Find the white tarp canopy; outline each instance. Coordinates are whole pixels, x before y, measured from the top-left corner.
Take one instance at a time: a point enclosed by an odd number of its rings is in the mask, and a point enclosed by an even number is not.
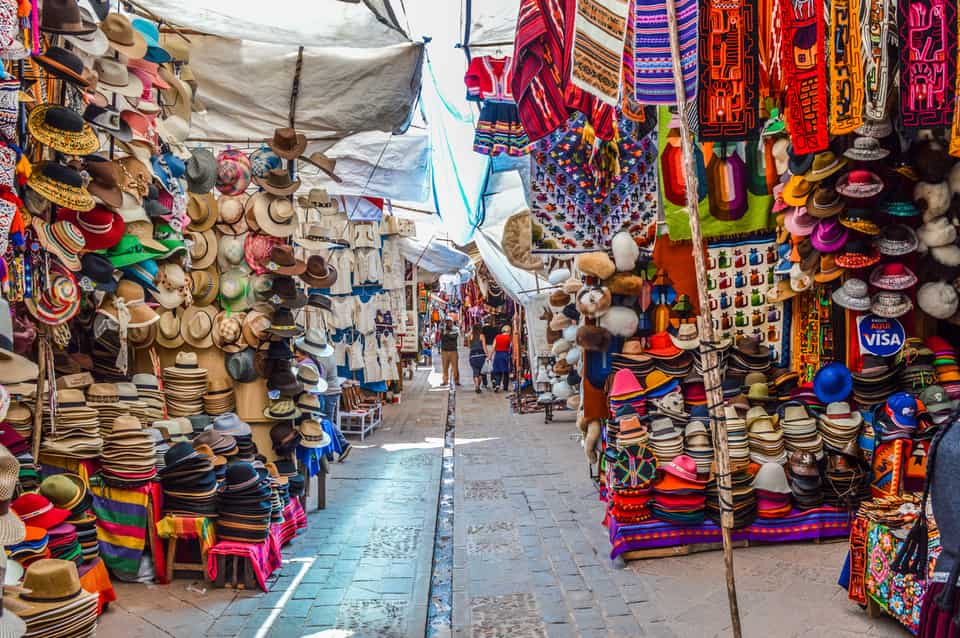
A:
[[[469,269],[473,267],[469,256],[435,237],[423,238],[401,238],[400,245],[401,253],[405,259],[415,264],[421,269],[440,274],[449,274],[458,273],[464,269]]]
[[[520,0],[485,0],[473,2],[467,0],[470,6],[469,44],[470,48],[490,46],[508,51],[512,49],[519,10]]]
[[[147,11],[171,24],[227,38],[296,46],[307,45],[314,47],[380,47],[410,41],[400,23],[402,16],[395,13],[390,0],[345,1],[341,0],[271,0],[267,2],[247,0],[135,0],[134,5]]]

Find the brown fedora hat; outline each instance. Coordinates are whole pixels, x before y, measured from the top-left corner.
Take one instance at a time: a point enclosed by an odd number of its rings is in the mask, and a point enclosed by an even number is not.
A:
[[[306,263],[306,270],[299,277],[310,286],[316,288],[328,288],[334,284],[337,280],[338,276],[336,269],[332,266],[321,255],[314,255],[309,257]]]
[[[290,195],[297,191],[302,183],[299,179],[292,180],[288,171],[282,168],[276,168],[269,171],[265,177],[253,176],[254,183],[270,193],[279,196],[285,196]]]
[[[299,134],[292,128],[285,127],[275,129],[274,135],[269,144],[270,148],[280,157],[284,159],[294,159],[302,155],[306,148],[307,142],[305,135]]]

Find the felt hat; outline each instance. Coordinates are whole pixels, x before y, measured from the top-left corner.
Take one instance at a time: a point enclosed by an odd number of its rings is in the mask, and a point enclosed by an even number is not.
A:
[[[874,137],[859,135],[854,140],[852,146],[844,151],[844,156],[852,160],[864,162],[877,161],[885,158],[890,154],[889,150],[881,146],[878,139]]]
[[[846,157],[837,157],[832,151],[828,150],[815,154],[811,167],[804,176],[807,181],[814,182],[818,182],[822,181],[841,170],[847,163]]]
[[[289,308],[279,307],[274,311],[269,328],[266,330],[269,334],[280,337],[301,337],[304,333],[304,329],[296,323],[292,312]]]
[[[130,71],[126,65],[112,58],[103,57],[95,59],[94,68],[98,76],[97,91],[109,97],[114,96],[121,96],[131,98],[138,98],[143,93],[144,87],[142,80]],[[129,116],[126,122],[130,124]]]
[[[140,18],[134,18],[131,22],[132,27],[142,35],[147,43],[147,51],[143,59],[155,63],[165,63],[171,61],[171,55],[160,45],[159,38],[159,30],[156,23]]]
[[[87,155],[99,150],[100,143],[92,127],[76,111],[53,104],[41,104],[31,110],[27,120],[27,126],[31,135],[42,144],[68,155]]]
[[[875,244],[882,255],[893,256],[901,256],[914,252],[917,248],[919,244],[917,233],[911,227],[900,224],[888,224],[881,229],[879,235],[875,241]]]
[[[848,208],[839,218],[840,224],[847,228],[854,230],[866,235],[874,236],[880,233],[880,228],[876,221],[872,218],[872,213],[868,210],[864,208]]]
[[[783,222],[784,226],[791,235],[799,237],[809,236],[814,230],[817,224],[817,219],[808,213],[805,206],[791,208],[786,212]]]
[[[862,240],[855,239],[848,242],[839,252],[836,257],[836,263],[843,268],[852,269],[858,269],[870,267],[878,263],[880,258],[879,252],[870,244]]]
[[[48,498],[39,493],[28,492],[23,494],[11,503],[10,507],[25,524],[47,530],[64,522],[70,515],[69,510],[55,507]]]
[[[301,179],[291,179],[289,172],[282,168],[277,168],[269,171],[265,177],[253,176],[253,182],[267,192],[277,196],[287,196],[292,194],[298,190],[301,184]]]
[[[338,274],[335,268],[328,263],[321,255],[312,255],[307,260],[304,272],[300,274],[300,278],[311,287],[316,288],[330,288],[337,280]]]
[[[904,290],[913,287],[918,281],[917,276],[905,265],[899,262],[891,262],[879,265],[871,272],[869,279],[869,283],[875,287],[885,290]]]
[[[213,346],[213,323],[217,313],[216,309],[211,306],[205,306],[201,307],[194,304],[184,310],[181,320],[181,333],[185,342],[196,349],[204,349]]]
[[[843,274],[845,270],[836,265],[835,259],[832,254],[821,255],[819,270],[814,276],[814,280],[819,283],[826,283],[840,278]]]
[[[295,340],[294,344],[297,350],[316,358],[323,358],[332,355],[334,351],[327,338],[326,332],[319,328],[314,327],[307,330],[305,335]]]
[[[302,261],[296,258],[292,246],[281,244],[272,247],[269,257],[260,261],[260,265],[268,271],[275,274],[286,275],[302,275],[306,269],[306,264]]]
[[[186,162],[186,171],[185,175],[189,193],[205,194],[211,191],[216,184],[217,176],[217,159],[210,150],[205,148],[194,148]]]
[[[845,205],[842,199],[835,189],[821,184],[816,187],[807,203],[807,211],[812,216],[821,219],[837,215],[844,210]]]
[[[843,196],[850,199],[869,199],[877,196],[884,190],[884,181],[875,173],[865,169],[854,169],[839,178],[836,185],[836,190]]]
[[[230,353],[226,356],[224,364],[228,374],[233,380],[242,383],[246,383],[255,380],[258,376],[254,364],[254,359],[255,351],[251,348],[234,353]]]
[[[146,40],[140,32],[134,29],[128,17],[118,13],[111,13],[100,23],[99,28],[103,31],[113,49],[130,58],[142,58],[146,55],[148,46]]]
[[[96,253],[85,253],[81,259],[81,269],[78,280],[78,284],[82,290],[89,292],[95,290],[106,292],[112,292],[116,290],[117,282],[114,278],[114,268],[111,262],[104,256]]]
[[[885,292],[876,293],[872,298],[871,307],[871,311],[878,316],[888,318],[898,318],[910,312],[913,308],[913,304],[909,297],[901,292]]]
[[[841,249],[847,242],[849,235],[848,230],[841,225],[837,219],[833,218],[826,218],[820,220],[810,236],[812,246],[818,251],[822,253],[834,253]]]
[[[84,63],[78,55],[62,47],[56,46],[50,46],[39,55],[33,55],[33,60],[55,77],[77,86],[87,88],[91,82],[85,73]]]
[[[813,381],[813,389],[819,399],[825,403],[845,401],[852,391],[852,377],[848,368],[840,362],[833,362],[824,366],[817,371]]]

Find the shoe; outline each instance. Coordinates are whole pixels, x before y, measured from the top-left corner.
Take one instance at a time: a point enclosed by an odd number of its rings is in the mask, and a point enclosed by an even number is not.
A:
[[[352,449],[352,445],[348,444],[344,449],[339,456],[337,460],[338,463],[342,463],[347,457]]]
[[[476,394],[480,394],[481,392],[481,390],[478,386],[475,390]]]

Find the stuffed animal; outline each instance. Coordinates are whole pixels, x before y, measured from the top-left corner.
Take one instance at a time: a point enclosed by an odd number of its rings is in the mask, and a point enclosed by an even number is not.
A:
[[[606,352],[609,348],[611,340],[611,335],[609,331],[602,327],[589,325],[583,325],[578,329],[576,337],[576,343],[585,351]]]
[[[588,423],[584,440],[584,447],[586,456],[589,463],[593,464],[597,462],[597,446],[600,439],[601,429],[600,421],[593,420]]]
[[[605,252],[597,251],[598,252],[582,253],[577,256],[576,263],[577,269],[584,274],[596,277],[602,280],[611,277],[616,271],[616,267],[614,263]]]
[[[937,319],[947,319],[956,314],[960,300],[956,289],[950,283],[939,281],[937,282],[928,282],[922,285],[917,292],[917,302],[921,309],[927,314]]]
[[[617,272],[629,272],[633,271],[640,253],[639,248],[631,235],[625,231],[620,231],[614,235],[611,241],[611,246],[613,254],[613,258]]]
[[[627,338],[632,336],[636,333],[639,323],[639,317],[633,309],[621,306],[613,306],[599,319],[599,325],[607,330],[615,336]]]
[[[550,345],[557,341],[561,336],[562,329],[553,328],[553,321],[555,314],[548,308],[544,308],[543,311],[539,317],[540,320],[547,322],[546,340],[548,345]]]
[[[604,315],[609,309],[612,302],[611,291],[605,287],[589,287],[583,289],[577,294],[576,303],[576,308],[584,317],[595,319]]]

